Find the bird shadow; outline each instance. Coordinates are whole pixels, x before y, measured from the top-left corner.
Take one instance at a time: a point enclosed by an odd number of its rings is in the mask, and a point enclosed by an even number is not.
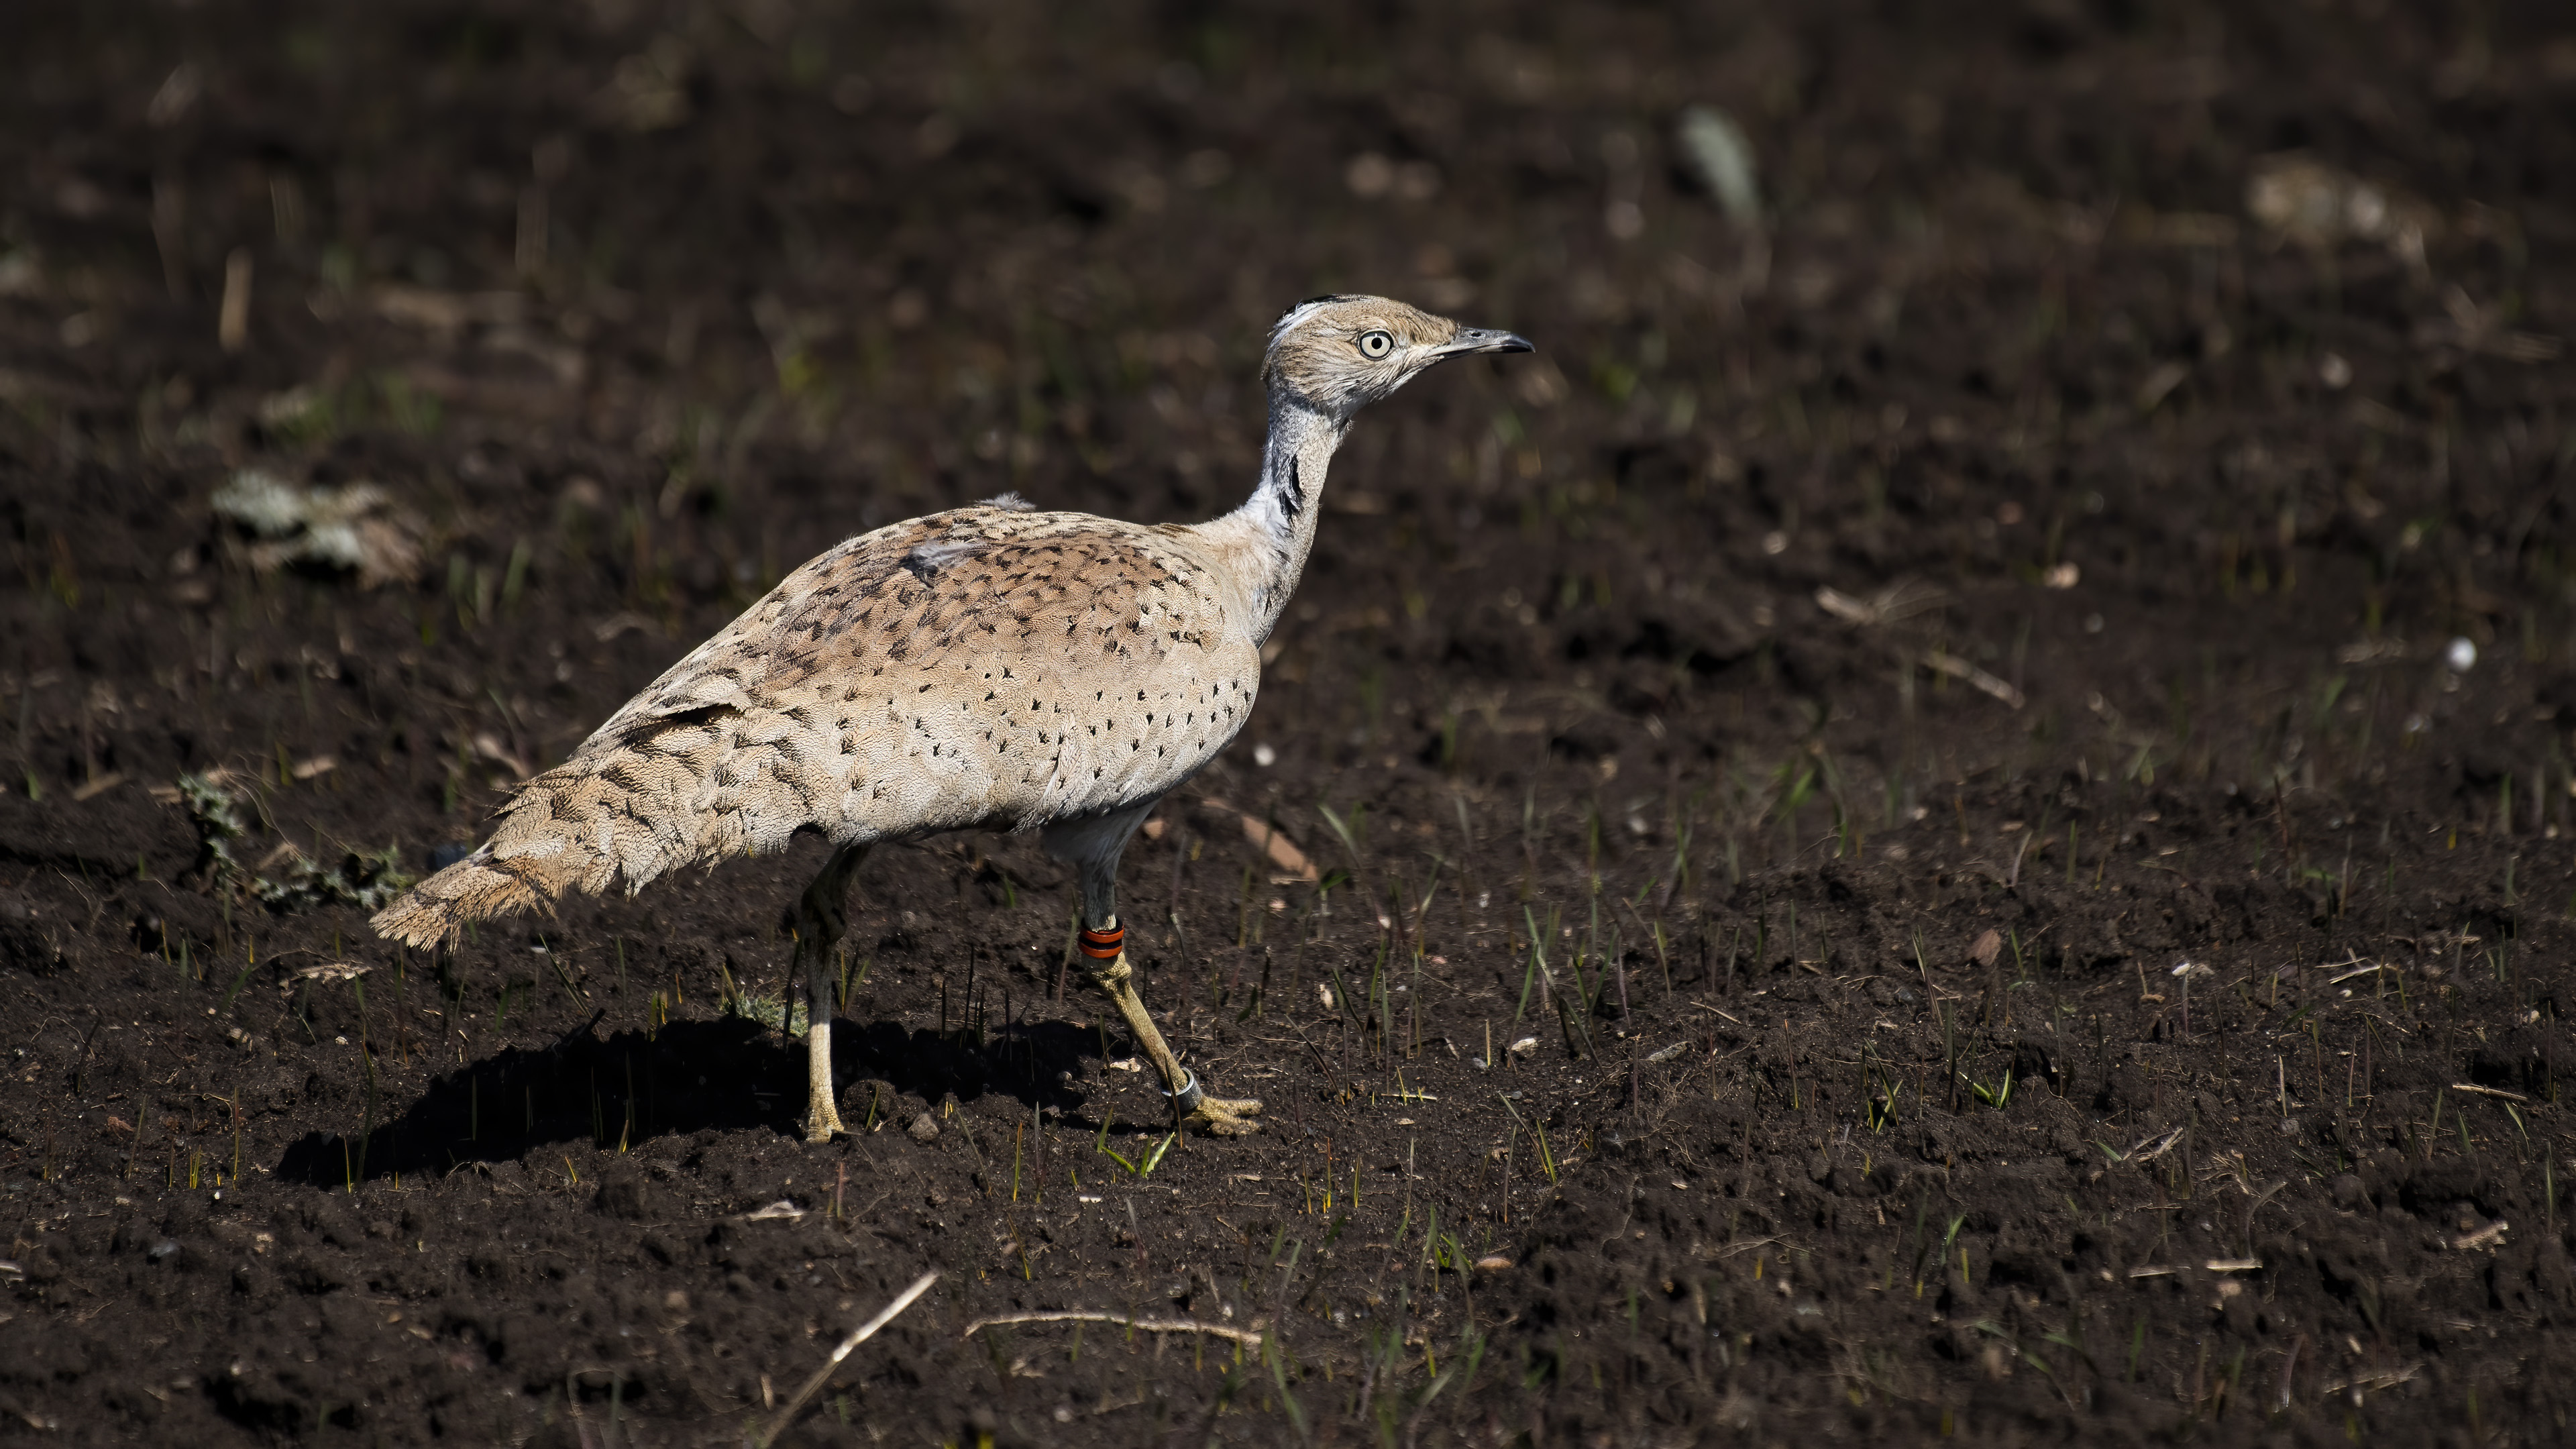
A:
[[[344,1131],[310,1131],[288,1145],[271,1171],[278,1180],[328,1187],[521,1159],[538,1149],[576,1141],[613,1151],[704,1131],[764,1131],[801,1140],[808,1052],[803,1040],[741,1017],[670,1023],[653,1032],[633,1028],[600,1036],[597,1017],[548,1046],[506,1048],[442,1074],[415,1099],[399,1106],[376,1097]],[[1019,1111],[1053,1110],[1072,1126],[1086,1098],[1075,1086],[1083,1057],[1100,1055],[1094,1034],[1063,1022],[1029,1022],[994,1031],[978,1025],[944,1031],[836,1019],[833,1029],[834,1086],[844,1122],[856,1133],[954,1097],[963,1105],[994,1095],[1013,1099]]]

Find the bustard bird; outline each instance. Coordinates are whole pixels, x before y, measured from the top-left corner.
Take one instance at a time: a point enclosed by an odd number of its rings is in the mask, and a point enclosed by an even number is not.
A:
[[[972,827],[1033,831],[1078,873],[1087,974],[1116,1005],[1186,1124],[1225,1135],[1253,1130],[1260,1102],[1210,1097],[1171,1052],[1139,998],[1115,905],[1116,866],[1132,833],[1163,797],[1206,765],[1245,725],[1255,700],[1263,647],[1296,585],[1315,539],[1327,465],[1357,412],[1439,362],[1463,355],[1531,350],[1516,334],[1471,328],[1380,297],[1328,296],[1299,304],[1275,324],[1263,364],[1270,425],[1259,483],[1241,508],[1204,524],[1147,526],[1082,513],[1037,511],[1014,495],[889,526],[845,542],[807,563],[618,711],[564,763],[522,784],[500,811],[498,829],[472,854],[433,875],[374,918],[381,934],[419,947],[452,939],[465,923],[546,904],[570,891],[631,893],[676,867],[781,851],[799,831],[818,831],[834,849],[792,912],[808,1005],[809,1143],[841,1131],[830,1069],[831,955],[845,928],[848,884],[870,846]]]

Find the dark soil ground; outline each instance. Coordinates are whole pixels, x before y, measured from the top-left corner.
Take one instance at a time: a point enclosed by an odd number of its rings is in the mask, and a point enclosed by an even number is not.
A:
[[[10,768],[1,816],[0,1435],[38,1442],[737,1443],[901,1284],[936,1269],[937,1288],[839,1368],[784,1442],[999,1443],[2563,1442],[2576,1392],[2576,1124],[2560,1101],[2576,905],[2576,434],[2558,337],[2576,329],[2576,32],[2552,5],[1960,6],[1245,8],[593,0],[589,5],[12,6],[0,119],[0,725]],[[776,1029],[784,909],[819,847],[484,931],[449,957],[386,949],[354,899],[475,839],[488,808],[796,562],[858,529],[998,491],[1155,521],[1206,517],[1249,487],[1263,419],[1252,371],[1270,318],[1323,290],[1380,290],[1537,339],[1539,356],[1449,368],[1361,420],[1251,727],[1127,856],[1127,909],[1168,1028],[1216,1088],[1268,1100],[1261,1137],[1157,1147],[1161,1106],[1095,997],[1064,988],[1069,883],[1027,840],[959,838],[879,854],[862,882],[840,1033],[849,1140],[801,1144],[801,1046]],[[242,469],[319,487],[376,484],[383,578],[278,558],[210,505]],[[1692,180],[1673,125],[1694,102],[1732,112],[1759,157],[1766,218],[1739,226]],[[970,1322],[1064,1308],[1265,1331],[1249,1348],[1220,1335]],[[244,829],[212,852],[180,776],[210,778]],[[1302,879],[1247,841],[1244,812],[1278,826],[1325,878]],[[2327,199],[2323,223],[2269,228],[2248,192]]]

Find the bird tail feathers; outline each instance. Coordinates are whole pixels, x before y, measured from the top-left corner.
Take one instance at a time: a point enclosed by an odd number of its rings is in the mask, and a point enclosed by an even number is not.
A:
[[[662,788],[639,791],[616,759],[573,761],[528,781],[502,809],[499,827],[474,853],[430,876],[372,920],[380,934],[419,947],[453,940],[467,923],[545,906],[568,892],[604,894],[622,883],[630,892],[671,869],[704,856],[704,828],[697,812],[673,806],[695,782],[681,778],[655,780]]]
[[[429,947],[453,941],[467,923],[526,910],[544,903],[548,899],[530,880],[496,860],[488,843],[469,856],[438,871],[375,916],[371,923],[381,935],[414,947]]]
[[[708,706],[626,727],[613,719],[568,762],[523,784],[507,804],[491,837],[471,855],[431,876],[373,919],[380,934],[418,946],[452,940],[469,922],[543,906],[570,892],[605,894],[621,885],[628,893],[682,865],[779,850],[812,812],[770,753],[742,754],[738,711]]]

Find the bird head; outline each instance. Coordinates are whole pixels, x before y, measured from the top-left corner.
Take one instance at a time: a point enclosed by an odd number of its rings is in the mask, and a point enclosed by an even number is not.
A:
[[[1533,351],[1532,343],[1510,332],[1471,328],[1390,299],[1375,296],[1335,295],[1311,299],[1289,310],[1275,325],[1262,369],[1262,379],[1275,397],[1286,394],[1336,419],[1346,420],[1363,406],[1389,395],[1417,374],[1447,359],[1470,354]]]

